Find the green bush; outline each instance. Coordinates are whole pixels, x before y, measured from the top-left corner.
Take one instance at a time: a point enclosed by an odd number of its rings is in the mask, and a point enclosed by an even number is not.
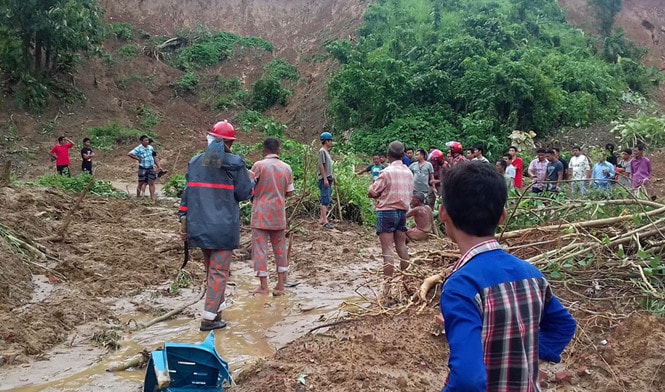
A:
[[[274,78],[281,80],[297,81],[299,78],[299,73],[297,69],[292,65],[283,59],[273,59],[268,63],[266,67],[269,71],[270,75]]]
[[[212,31],[203,26],[199,26],[191,30],[183,30],[178,32],[178,36],[184,44],[177,48],[171,53],[166,53],[165,59],[170,65],[183,70],[188,71],[194,68],[212,66],[232,57],[236,48],[241,48],[254,47],[268,51],[272,51],[273,47],[271,43],[256,37],[242,37],[228,32],[220,31]]]
[[[164,185],[162,189],[165,195],[171,197],[181,197],[186,184],[186,180],[184,175],[172,175],[169,179]]]
[[[118,53],[121,57],[126,58],[131,58],[135,57],[140,53],[139,49],[136,45],[130,44],[129,44],[122,46],[118,51]]]
[[[139,137],[144,134],[154,139],[154,134],[148,131],[140,130],[131,128],[123,127],[117,124],[117,122],[111,122],[109,125],[96,127],[89,129],[89,135],[92,144],[96,149],[103,150],[111,150],[118,145],[133,142],[139,143]]]
[[[109,27],[110,34],[114,36],[117,40],[129,42],[134,41],[133,26],[127,23],[112,23]]]
[[[176,91],[181,93],[183,92],[194,93],[200,81],[198,75],[193,71],[189,71],[181,77],[180,81],[175,85]]]
[[[252,85],[252,93],[250,103],[249,105],[251,109],[262,112],[278,104],[282,105],[286,105],[288,97],[291,95],[291,91],[287,89],[282,88],[279,80],[271,77],[260,79]]]
[[[150,108],[151,107],[145,105],[141,105],[138,109],[138,115],[141,120],[140,125],[142,128],[146,128],[148,129],[156,126],[159,122],[158,114],[155,113],[154,109]]]
[[[39,177],[37,184],[41,186],[52,187],[68,193],[82,193],[91,180],[95,181],[89,191],[90,194],[100,196],[123,197],[127,195],[125,193],[114,190],[110,182],[98,180],[94,180],[90,174],[86,173],[83,173],[77,176],[71,177],[60,175],[46,175]]]
[[[410,0],[379,0],[369,5],[356,45],[346,41],[327,42],[325,49],[342,64],[341,70],[328,81],[329,104],[328,114],[333,131],[345,132],[353,128],[352,145],[357,152],[372,153],[390,140],[399,139],[411,143],[440,145],[449,140],[457,140],[467,145],[482,140],[499,152],[507,147],[509,134],[514,130],[534,131],[542,138],[561,126],[579,126],[613,119],[621,112],[623,93],[630,89],[646,95],[660,80],[658,73],[641,65],[642,51],[619,34],[606,38],[601,52],[590,38],[565,23],[564,14],[554,1],[466,0],[452,1]]]

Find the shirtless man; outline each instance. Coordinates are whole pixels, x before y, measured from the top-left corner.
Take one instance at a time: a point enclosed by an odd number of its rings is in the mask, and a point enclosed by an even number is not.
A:
[[[406,215],[407,219],[413,216],[416,226],[407,230],[406,236],[413,241],[417,241],[426,240],[432,229],[433,215],[431,208],[426,204],[424,204],[425,199],[424,194],[418,192],[413,195],[411,202],[411,208]]]

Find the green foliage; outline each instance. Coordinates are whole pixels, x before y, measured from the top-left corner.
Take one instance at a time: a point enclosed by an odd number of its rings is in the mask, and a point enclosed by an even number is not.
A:
[[[90,181],[94,181],[94,183],[90,189],[89,193],[98,196],[125,197],[124,193],[115,191],[110,183],[106,181],[96,180],[88,173],[83,173],[77,176],[71,177],[60,175],[45,175],[38,178],[37,185],[41,186],[52,187],[68,193],[81,193]]]
[[[89,136],[93,145],[100,150],[111,150],[120,144],[124,144],[132,142],[138,142],[141,135],[146,135],[154,139],[154,135],[150,132],[131,128],[123,127],[117,124],[117,122],[111,122],[109,125],[96,127],[89,129]]]
[[[273,48],[271,43],[256,37],[242,37],[228,32],[220,31],[212,31],[203,26],[199,26],[191,30],[183,30],[178,32],[178,36],[183,44],[177,48],[171,53],[166,53],[165,59],[170,65],[183,70],[190,70],[194,68],[212,66],[232,57],[236,48],[240,49],[252,47],[262,49],[271,52]]]
[[[642,142],[652,148],[660,147],[665,145],[665,117],[652,117],[641,114],[636,117],[621,121],[615,122],[615,126],[612,130],[620,135],[622,144],[629,146],[635,146],[638,142]]]
[[[246,110],[236,117],[240,129],[244,131],[249,131],[251,130],[263,132],[267,136],[282,138],[287,127],[284,123],[280,123],[269,117],[265,117],[262,113],[252,110]]]
[[[139,49],[136,45],[132,44],[128,44],[123,46],[118,50],[118,53],[121,57],[126,58],[131,58],[135,57],[140,53]]]
[[[133,26],[127,23],[111,23],[109,26],[109,33],[117,39],[116,40],[129,42],[134,41]]]
[[[281,80],[297,81],[299,78],[299,74],[297,69],[292,65],[283,59],[273,59],[268,63],[266,67],[269,71],[271,76],[276,79]]]
[[[282,88],[279,80],[272,77],[265,77],[260,79],[252,85],[252,93],[249,105],[250,109],[262,112],[277,104],[286,105],[288,97],[291,95],[291,91],[287,89]]]
[[[181,77],[180,81],[175,85],[176,92],[181,93],[194,93],[200,81],[198,75],[193,71],[189,71]]]
[[[221,95],[216,98],[213,104],[213,109],[223,111],[240,106],[246,105],[250,97],[250,93],[243,89],[240,79],[236,77],[228,79],[217,77],[214,83],[214,93]]]
[[[158,114],[150,107],[145,105],[141,105],[137,110],[139,118],[141,119],[140,126],[143,128],[151,128],[157,125],[159,122]]]
[[[19,85],[17,99],[32,109],[42,109],[46,104],[49,93],[48,77],[58,74],[71,72],[78,61],[80,53],[89,54],[98,53],[105,33],[104,24],[101,17],[102,11],[93,0],[6,0],[0,4],[0,69],[6,81]]]
[[[599,52],[591,40],[565,23],[564,13],[553,0],[462,0],[454,2],[437,0],[381,0],[369,5],[357,44],[346,41],[327,42],[327,51],[342,63],[342,70],[328,82],[330,104],[328,112],[334,131],[352,130],[352,145],[356,151],[367,153],[384,148],[388,141],[398,139],[415,146],[441,145],[450,140],[457,140],[468,146],[480,140],[489,146],[490,154],[501,152],[508,146],[508,136],[513,130],[534,131],[541,137],[562,126],[580,126],[615,117],[620,110],[622,94],[629,89],[645,94],[659,83],[658,74],[639,64],[644,51],[625,39],[621,32],[606,41],[607,51]]]
[[[172,175],[164,185],[162,189],[165,195],[171,197],[181,197],[186,184],[186,180],[184,175],[175,174],[177,175]]]

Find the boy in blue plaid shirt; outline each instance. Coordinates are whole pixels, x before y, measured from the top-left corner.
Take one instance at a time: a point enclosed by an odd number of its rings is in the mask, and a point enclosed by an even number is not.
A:
[[[559,363],[561,353],[574,335],[576,324],[572,317],[553,294],[550,286],[543,274],[534,266],[503,251],[494,236],[497,226],[505,220],[507,191],[505,182],[492,165],[477,161],[463,163],[448,170],[443,177],[443,203],[439,211],[439,219],[445,224],[446,234],[459,246],[462,256],[455,265],[442,290],[440,304],[450,351],[449,365],[450,371],[444,391],[487,391],[540,392],[538,364],[539,359]]]

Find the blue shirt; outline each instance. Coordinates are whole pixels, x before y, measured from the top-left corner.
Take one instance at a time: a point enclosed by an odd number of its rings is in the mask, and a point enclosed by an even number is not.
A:
[[[130,154],[135,156],[140,159],[139,165],[144,168],[152,168],[154,165],[154,157],[153,153],[154,151],[153,147],[149,145],[145,147],[141,144],[136,147],[130,151]]]
[[[601,188],[606,189],[611,185],[611,180],[613,180],[615,176],[615,171],[613,165],[607,161],[601,163],[597,163],[593,166],[592,175],[592,180],[594,185]],[[607,170],[607,174],[603,173],[603,170]]]
[[[517,392],[538,390],[538,358],[548,361],[559,362],[561,353],[574,335],[576,324],[573,318],[553,294],[548,282],[536,267],[497,248],[497,244],[479,249],[480,253],[472,254],[463,265],[448,278],[443,288],[440,305],[445,322],[445,330],[450,349],[449,365],[450,371],[445,391],[513,391]]]

